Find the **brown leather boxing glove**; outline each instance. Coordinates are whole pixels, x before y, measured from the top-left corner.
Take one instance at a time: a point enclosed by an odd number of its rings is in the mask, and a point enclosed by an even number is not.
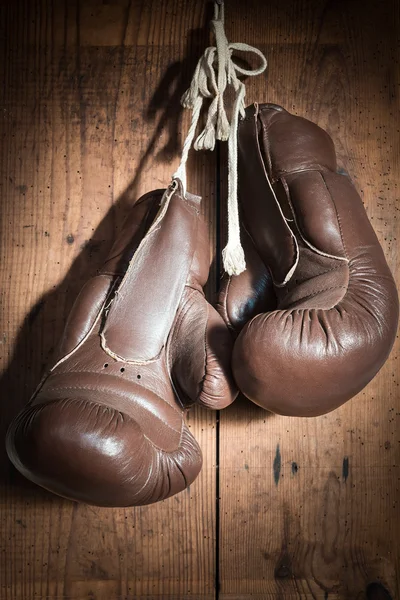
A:
[[[273,412],[286,415],[313,416],[331,411],[358,393],[376,374],[387,358],[395,338],[398,320],[398,298],[396,288],[381,247],[369,222],[360,197],[348,177],[338,173],[333,143],[328,134],[312,122],[290,114],[278,105],[249,106],[239,128],[239,199],[242,216],[242,237],[248,271],[226,279],[219,300],[219,310],[229,326],[239,333],[235,343],[232,364],[234,377],[241,391],[254,402]]]
[[[7,437],[7,453],[17,469],[29,479],[53,492],[71,499],[104,506],[124,506],[148,504],[164,499],[186,488],[199,473],[202,461],[200,448],[184,422],[185,408],[196,402],[209,408],[220,409],[231,403],[237,394],[230,373],[232,342],[228,329],[221,318],[205,299],[203,291],[209,272],[210,260],[208,231],[200,212],[200,198],[188,194],[184,198],[180,182],[176,180],[170,190],[148,193],[135,204],[102,270],[85,285],[70,314],[55,362],[27,406],[11,424]]]

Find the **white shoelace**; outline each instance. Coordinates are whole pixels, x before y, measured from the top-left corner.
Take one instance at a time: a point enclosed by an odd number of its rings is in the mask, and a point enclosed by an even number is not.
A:
[[[240,230],[237,189],[238,185],[238,170],[237,135],[239,116],[245,117],[245,106],[244,101],[246,90],[244,83],[238,79],[238,74],[253,76],[261,74],[267,68],[267,60],[260,50],[244,43],[229,43],[226,37],[224,27],[224,5],[221,0],[214,3],[214,18],[211,22],[211,28],[215,36],[216,46],[207,48],[197,64],[190,87],[182,97],[181,102],[184,107],[193,110],[190,128],[184,143],[180,165],[173,177],[179,178],[182,182],[185,193],[187,180],[186,167],[189,151],[192,146],[204,98],[211,98],[205,127],[193,144],[194,150],[214,150],[216,140],[228,141],[228,242],[222,253],[224,269],[230,275],[237,275],[244,271],[246,267],[244,254],[240,239]],[[247,70],[240,67],[232,61],[233,50],[254,53],[262,59],[262,65],[254,70]],[[224,95],[227,85],[231,85],[235,93],[235,99],[232,111],[231,123],[229,123],[224,106]]]

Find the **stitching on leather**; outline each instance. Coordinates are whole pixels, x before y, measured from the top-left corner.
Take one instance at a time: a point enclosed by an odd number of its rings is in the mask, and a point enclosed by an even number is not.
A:
[[[342,263],[332,268],[327,271],[323,271],[325,272],[320,275],[323,276],[334,271],[341,269],[345,266],[348,267],[348,263]]]
[[[190,209],[192,209],[198,217],[200,214],[200,209],[195,206],[192,202],[184,196],[180,195],[177,190],[176,192],[175,192],[177,195]]]
[[[144,365],[153,363],[159,360],[161,355],[164,348],[164,344],[161,348],[158,354],[150,359],[144,360],[131,360],[119,355],[115,353],[108,347],[104,331],[100,332],[100,343],[101,347],[106,354],[118,362],[124,362],[128,364],[139,365]]]
[[[285,178],[281,177],[280,180],[284,185],[285,190],[287,195],[287,199],[292,212],[295,224],[298,232],[301,238],[308,247],[316,253],[325,257],[331,258],[335,260],[344,261],[348,262],[347,256],[341,257],[331,254],[322,251],[309,242],[303,233],[298,222],[295,210],[291,200],[290,189],[287,183]],[[320,171],[315,171],[321,175],[321,178],[326,188],[334,206],[333,198],[327,188],[323,178]],[[339,225],[340,233],[341,233],[340,221],[338,221]],[[346,253],[342,238],[342,242],[345,254]],[[337,212],[335,206],[335,211],[337,216]]]
[[[341,269],[345,266],[349,267],[347,262],[346,265],[342,263],[326,271],[317,277],[322,277],[328,274]],[[324,291],[327,291],[333,289],[347,289],[347,286],[333,286],[330,288],[328,288],[317,291],[309,296],[305,296],[304,298],[306,299],[313,296],[313,295],[318,294]],[[293,293],[293,288],[292,290],[288,290],[288,293]]]
[[[279,181],[283,177],[281,176],[294,175],[300,173],[315,172],[313,171],[319,172],[326,171],[327,167],[318,163],[310,167],[290,170],[281,169],[277,171],[275,177],[271,177],[271,183],[275,183]]]
[[[296,301],[297,302],[301,301],[301,302],[305,301],[322,293],[328,291],[334,290],[343,289],[347,291],[348,287],[349,286],[334,286],[332,287],[324,288],[313,293],[303,297]],[[299,310],[296,308],[292,308],[290,309],[278,309],[278,311],[288,310],[290,311]],[[302,310],[306,310],[308,309],[302,308],[300,309]],[[337,306],[338,303],[337,303],[333,306]],[[322,309],[325,310],[332,310],[330,309]],[[312,309],[315,310],[320,310],[318,309]]]

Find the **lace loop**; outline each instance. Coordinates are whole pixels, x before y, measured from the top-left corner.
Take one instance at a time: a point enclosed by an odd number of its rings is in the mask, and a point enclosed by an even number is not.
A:
[[[238,75],[255,76],[261,74],[267,68],[267,61],[263,53],[256,48],[244,43],[228,43],[224,27],[224,5],[222,1],[214,3],[214,18],[210,23],[217,44],[207,48],[197,64],[190,87],[182,96],[181,105],[192,110],[192,119],[188,134],[184,143],[180,165],[174,176],[181,179],[186,194],[186,165],[189,151],[192,144],[195,150],[214,150],[216,140],[228,141],[228,242],[223,251],[223,259],[224,269],[231,275],[238,275],[246,269],[244,254],[241,244],[237,191],[237,133],[239,117],[245,115],[245,100],[246,89],[244,83],[239,80]],[[251,70],[242,68],[231,59],[234,51],[253,53],[261,58],[261,66]],[[235,98],[230,124],[227,116],[224,104],[224,94],[228,85],[232,86],[235,92]],[[203,102],[207,98],[212,100],[209,106],[205,127],[193,143]]]

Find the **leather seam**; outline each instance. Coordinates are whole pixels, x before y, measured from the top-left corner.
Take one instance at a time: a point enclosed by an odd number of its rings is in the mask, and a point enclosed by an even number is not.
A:
[[[204,331],[204,368],[203,375],[200,387],[200,390],[196,398],[196,402],[199,402],[200,400],[201,395],[204,391],[204,385],[206,380],[207,370],[207,331],[208,325],[209,309],[209,305],[207,301],[206,302],[206,310],[207,312],[206,317],[206,321]]]
[[[187,207],[191,210],[198,216],[200,215],[200,209],[196,207],[191,203],[188,200],[185,196],[178,194],[179,198],[187,205]]]
[[[85,400],[86,403],[95,406],[104,406],[109,409],[114,411],[118,414],[123,418],[127,418],[138,426],[144,438],[155,448],[161,452],[168,455],[173,453],[177,451],[182,442],[183,430],[185,423],[182,417],[182,423],[180,431],[173,429],[165,423],[166,425],[176,433],[179,433],[179,442],[177,448],[173,450],[169,451],[164,449],[160,447],[151,440],[143,431],[141,426],[131,417],[125,413],[119,410],[101,403],[89,400]],[[55,399],[48,402],[36,405],[30,408],[44,408],[52,404],[60,401],[60,399]]]
[[[342,257],[324,252],[309,242],[305,236],[298,222],[296,214],[291,198],[289,185],[284,177],[281,177],[280,180],[282,181],[287,197],[288,202],[290,207],[297,230],[301,238],[308,247],[314,252],[320,255],[325,257],[330,258],[344,262],[348,262],[346,251],[344,246],[340,222],[338,218],[339,228],[344,252],[346,256]],[[338,216],[332,197],[329,191],[321,174],[321,172],[316,170],[316,172],[320,174],[325,187],[331,199],[334,206],[336,215]]]
[[[334,271],[341,269],[345,266],[349,267],[348,266],[347,262],[346,264],[340,264],[326,271],[319,276],[323,276]]]
[[[298,244],[296,237],[288,224],[269,178],[267,172],[264,162],[261,150],[259,137],[257,129],[257,121],[258,115],[256,111],[255,118],[256,116],[255,125],[255,135],[258,158],[265,178],[281,216],[284,224],[288,231],[292,241],[293,258],[292,259],[293,263],[289,270],[284,277],[284,279],[280,284],[276,283],[276,287],[284,287],[291,279],[298,265],[300,254]],[[272,175],[272,161],[267,155],[267,159],[271,161],[271,177]],[[265,129],[263,124],[261,121],[263,132]],[[265,131],[266,136],[268,141],[267,131]],[[258,247],[254,244],[256,248]]]
[[[281,169],[276,172],[276,176],[271,178],[271,182],[274,183],[278,182],[283,176],[294,175],[300,173],[315,172],[313,171],[320,172],[327,171],[327,167],[318,163],[311,167],[296,169],[289,170]]]
[[[93,332],[97,324],[100,319],[107,304],[107,302],[112,293],[117,282],[117,280],[113,281],[111,279],[109,289],[106,294],[104,300],[99,309],[97,314],[91,327],[87,333],[73,349],[58,360],[52,368],[50,369],[49,374],[53,372],[56,367],[57,367],[77,352],[83,345]]]
[[[158,198],[163,196],[166,190],[165,188],[161,188],[147,193],[138,200],[138,201],[133,204],[132,208],[133,208],[138,205],[141,204],[150,197],[154,197],[154,199]]]
[[[202,297],[205,297],[203,290],[195,286],[194,284],[186,283],[184,287],[199,293]]]
[[[126,284],[128,276],[133,269],[138,256],[149,239],[154,237],[154,235],[160,228],[169,207],[171,199],[175,192],[173,191],[168,194],[168,188],[164,193],[165,198],[164,205],[162,205],[162,198],[161,200],[159,212],[156,216],[152,224],[144,237],[143,237],[130,261],[127,269],[110,303],[109,311],[111,311],[113,307],[115,298],[119,295]],[[145,360],[130,360],[113,352],[107,343],[105,332],[107,328],[108,313],[102,329],[100,333],[101,346],[104,352],[116,361],[123,362],[130,364],[148,364],[158,360],[164,347],[164,343],[161,347],[157,355]]]
[[[183,196],[183,200],[187,203],[188,207],[189,208],[193,208],[197,217],[195,230],[196,242],[198,241],[199,235],[199,221],[200,211],[188,203],[184,197]],[[190,264],[187,275],[186,281],[183,290],[182,294],[183,294],[188,280],[191,276],[193,263],[195,259],[196,255],[196,248],[194,248],[192,255]]]
[[[232,280],[232,276],[229,276],[226,286],[224,302],[223,303],[223,308],[224,318],[225,322],[229,328],[233,331],[235,331],[235,329],[231,321],[228,311],[227,305],[227,301]]]
[[[99,388],[94,388],[90,386],[85,385],[79,386],[67,386],[63,385],[61,388],[48,386],[46,389],[47,392],[59,392],[63,390],[71,391],[72,390],[76,391],[83,390],[94,391]],[[90,402],[95,405],[103,406],[109,409],[113,410],[117,412],[123,416],[128,416],[131,420],[136,422],[134,418],[131,417],[126,413],[104,403],[98,400],[94,402],[89,400],[84,399],[85,402]],[[165,421],[153,412],[149,411],[145,408],[141,407],[147,413],[155,418],[161,422],[169,429],[177,433],[181,430],[176,430]],[[50,402],[55,402],[60,401],[60,399],[56,399]],[[161,399],[166,405],[171,406],[162,399]],[[44,406],[48,404],[48,403],[42,403]],[[103,390],[99,390],[108,392],[108,390]],[[126,394],[119,394],[122,395]]]
[[[170,338],[174,337],[179,338],[179,333],[181,329],[183,321],[185,317],[190,310],[193,304],[188,305],[193,295],[197,290],[188,286],[189,291],[188,296],[184,302],[183,301],[182,307],[171,329]],[[187,403],[185,404],[181,399],[179,391],[174,383],[172,379],[171,373],[173,369],[173,365],[170,360],[171,356],[170,348],[171,342],[167,343],[167,365],[169,374],[169,378],[175,394],[181,406],[182,410],[185,410],[187,407]],[[194,404],[193,400],[184,394],[183,395],[189,398],[189,404]]]
[[[149,390],[157,399],[170,408],[174,409],[180,415],[180,411],[176,408],[170,405],[165,399],[155,392],[151,390]],[[95,371],[81,370],[83,371],[75,370],[68,370],[68,375],[72,373],[79,374],[85,373],[91,375],[99,375],[99,373]],[[92,388],[86,384],[81,386],[76,386],[76,389],[98,389],[96,388]],[[54,391],[63,387],[64,386],[56,386],[53,384],[47,388]],[[130,393],[120,392],[116,392],[117,394],[125,396]],[[111,377],[119,379],[117,375],[107,375],[107,377]],[[65,375],[67,373],[58,373],[53,376],[61,375]],[[133,383],[137,385],[135,381],[128,380],[128,382]],[[145,390],[148,389],[143,386],[138,386]],[[104,392],[109,390],[103,389]]]
[[[55,377],[64,375],[68,374],[86,374],[98,376],[100,372],[94,371],[88,371],[87,369],[81,370],[74,369],[67,372],[56,373],[52,374],[54,378]],[[162,397],[154,391],[149,390],[157,399],[170,408],[174,409],[179,415],[180,413],[179,409],[172,406]],[[53,384],[46,389],[55,391],[63,388],[63,385],[59,386]],[[144,390],[148,389],[147,388],[138,384],[134,381],[127,379],[128,383],[136,384]],[[81,386],[76,386],[76,389],[93,389],[89,386],[83,385]],[[112,378],[119,379],[118,375],[108,374],[107,377]],[[126,396],[130,392],[116,392],[117,394]],[[103,389],[104,392],[108,390]],[[97,389],[99,388],[92,388]]]
[[[160,203],[165,190],[158,190],[159,193],[154,192],[154,194],[151,192],[148,193],[133,204],[132,209],[133,211],[137,205],[143,204],[147,199],[151,199],[151,202],[143,219],[138,228],[137,234],[141,233],[141,239],[143,239],[151,226],[151,218],[152,212],[157,201]],[[137,249],[140,244],[140,241],[133,253],[130,248],[129,252],[130,256],[129,260],[125,259],[124,263],[128,266],[123,270],[117,269],[112,273],[103,269],[102,274],[107,273],[113,276],[117,276],[123,278],[125,273],[129,267],[130,262]],[[117,254],[108,257],[102,267],[107,267],[107,265],[110,261],[117,260],[120,266],[123,257],[127,254],[126,247]]]
[[[333,287],[324,288],[320,290],[318,290],[300,299],[301,302],[305,301],[327,291],[343,289],[347,291],[348,287],[349,286],[331,286]],[[294,307],[294,308],[282,309],[278,309],[278,311],[287,311],[292,312],[300,309]],[[341,300],[330,308],[325,309],[320,309],[322,310],[330,310],[339,304],[343,299],[343,297]],[[321,310],[317,308],[316,308],[311,309],[314,310]],[[301,310],[307,310],[309,309],[301,308]]]
[[[162,227],[162,223],[167,213],[171,200],[175,193],[186,205],[187,209],[197,217],[200,213],[199,209],[191,203],[175,189],[166,188],[160,203],[159,211],[149,229],[137,248],[121,281],[110,304],[109,311],[115,310],[115,303],[113,307],[114,299],[119,295],[126,284],[129,275],[134,266],[138,256],[145,246],[146,242]],[[151,364],[159,359],[166,344],[168,339],[168,335],[161,346],[157,355],[147,359],[129,359],[114,352],[108,345],[106,335],[108,320],[108,313],[100,334],[100,343],[104,352],[116,361],[123,362],[130,364],[140,365]],[[194,253],[194,249],[188,271],[188,275],[190,272],[190,267],[193,261]],[[182,292],[183,295],[184,286]]]
[[[164,344],[160,349],[157,355],[149,359],[143,360],[132,360],[113,352],[109,347],[107,343],[104,331],[100,332],[100,343],[101,347],[106,354],[118,362],[123,362],[127,364],[140,365],[144,365],[153,363],[158,361],[161,355],[164,348]]]
[[[179,338],[179,334],[182,323],[185,317],[190,309],[192,305],[188,306],[191,299],[195,291],[197,291],[192,288],[188,288],[193,291],[190,291],[188,296],[184,302],[175,323],[174,328],[174,335]]]
[[[123,277],[124,273],[125,272],[119,271],[113,271],[115,272],[107,271],[103,271],[97,276],[107,276],[116,277],[117,279]]]
[[[273,174],[273,170],[272,159],[270,149],[270,142],[267,127],[262,123],[261,123],[264,136],[265,148],[264,154],[262,151],[259,141],[258,141],[258,145],[260,156],[265,156],[267,160],[268,164],[269,174],[267,174],[270,179],[272,184],[274,179]],[[258,139],[258,134],[256,138]]]
[[[341,264],[338,265],[328,270],[317,276],[318,277],[322,277],[328,274],[341,269],[345,266],[349,266],[346,264],[347,265]],[[322,289],[322,290],[315,292],[317,294],[321,292],[326,291],[332,289],[347,289],[347,287],[345,286],[333,286],[330,288]],[[305,296],[305,298],[309,298],[310,297],[314,295],[314,293],[309,296]],[[294,290],[288,290],[289,294],[290,293]]]
[[[336,205],[331,192],[328,187],[325,179],[321,171],[321,177],[326,189],[328,193],[331,198],[333,206],[334,206],[339,226],[340,233],[343,247],[347,262],[349,262],[349,255],[344,241],[342,228],[341,221]]]

